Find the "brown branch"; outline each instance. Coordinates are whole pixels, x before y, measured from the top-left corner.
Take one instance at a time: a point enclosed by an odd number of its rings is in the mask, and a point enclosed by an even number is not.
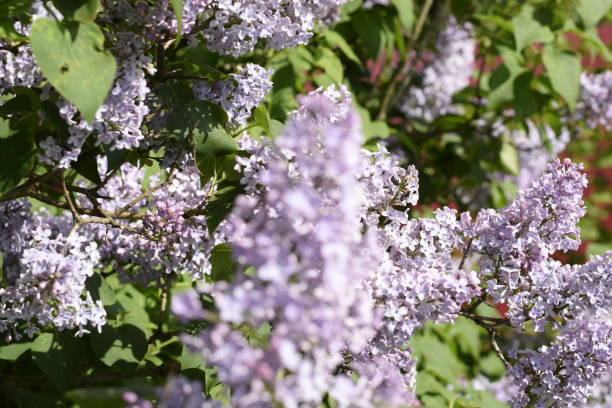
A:
[[[506,370],[508,370],[511,368],[511,364],[508,361],[503,352],[501,348],[497,342],[496,337],[497,334],[494,329],[488,329],[489,337],[492,345],[497,355],[505,366]]]
[[[510,321],[506,318],[498,318],[478,315],[463,311],[461,311],[457,314],[470,319],[473,320],[478,324],[482,326],[481,322],[487,325],[482,327],[491,327],[491,325],[495,326],[500,325],[506,325],[510,326]]]
[[[28,196],[35,191],[38,186],[38,184],[58,174],[59,170],[54,170],[46,173],[42,175],[36,176],[31,178],[23,184],[18,186],[7,192],[0,197],[0,202],[10,201],[11,200]]]
[[[458,268],[459,270],[463,270],[464,265],[467,258],[471,249],[473,238],[470,238],[466,247],[463,253],[463,255]]]
[[[172,169],[166,181],[163,182],[147,190],[142,193],[136,198],[131,201],[127,204],[115,211],[114,215],[117,217],[121,214],[125,213],[139,202],[143,200],[156,191],[160,189],[169,185],[172,181]]]

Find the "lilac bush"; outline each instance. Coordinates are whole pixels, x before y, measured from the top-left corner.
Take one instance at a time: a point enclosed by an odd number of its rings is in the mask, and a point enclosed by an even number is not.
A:
[[[606,406],[611,368],[612,251],[593,245],[582,264],[572,259],[595,234],[586,215],[606,212],[587,201],[601,181],[588,184],[586,172],[608,159],[578,164],[563,151],[577,142],[604,151],[609,123],[610,72],[603,67],[580,68],[581,53],[565,40],[568,30],[586,41],[579,46],[605,55],[603,43],[593,36],[605,12],[585,1],[572,10],[543,4],[377,0],[164,0],[20,1],[0,3],[0,405],[172,407],[338,407],[495,406],[506,403],[513,407]]]

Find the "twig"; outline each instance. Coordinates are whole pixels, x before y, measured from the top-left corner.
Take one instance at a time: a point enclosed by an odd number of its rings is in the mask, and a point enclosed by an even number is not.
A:
[[[81,220],[79,215],[73,202],[69,192],[66,186],[65,177],[64,178],[64,173],[61,173],[61,184],[62,192],[66,201],[70,211],[76,224],[80,224]]]
[[[166,181],[155,186],[147,190],[142,193],[136,198],[131,201],[127,204],[115,211],[114,215],[117,216],[126,212],[134,206],[139,202],[148,197],[149,195],[158,190],[169,185],[172,181],[172,174],[170,173]]]
[[[54,170],[38,176],[33,177],[23,184],[12,189],[1,196],[0,197],[0,202],[8,201],[19,198],[26,197],[30,195],[34,192],[38,184],[50,178],[58,173],[58,170]]]
[[[489,337],[492,345],[497,355],[500,359],[508,371],[511,367],[510,363],[509,363],[499,345],[497,342],[496,337],[497,334],[494,329],[488,329]]]
[[[463,270],[464,265],[467,258],[471,249],[472,241],[473,243],[473,238],[470,238],[466,247],[463,253],[463,255],[458,268],[459,270]]]
[[[485,324],[486,325],[482,327],[491,327],[491,325],[510,325],[509,319],[505,318],[499,318],[477,315],[464,311],[460,311],[458,314],[469,319],[474,320],[478,324],[485,322]],[[486,322],[490,322],[490,324],[486,323]]]
[[[412,63],[410,64],[406,61],[400,70],[396,71],[388,86],[383,98],[379,112],[377,116],[377,120],[386,120],[386,115],[391,106],[396,94],[396,89],[402,79],[407,76],[410,71]],[[426,0],[422,8],[413,33],[406,48],[406,55],[409,55],[415,44],[421,35],[424,24],[427,16],[433,3],[433,0]],[[397,93],[403,89],[401,86]]]
[[[171,290],[172,283],[175,277],[175,273],[173,272],[167,276],[164,283],[160,297],[159,322],[157,332],[159,334],[161,334],[163,330],[163,324],[165,316],[167,311],[168,299],[170,288]]]

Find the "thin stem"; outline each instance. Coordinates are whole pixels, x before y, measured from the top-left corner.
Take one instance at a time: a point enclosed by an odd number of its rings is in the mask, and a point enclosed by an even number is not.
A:
[[[472,241],[473,243],[473,238],[470,238],[466,247],[463,253],[463,255],[458,268],[459,270],[463,270],[464,265],[466,260],[469,255],[471,249]]]
[[[497,355],[505,366],[506,370],[508,370],[511,368],[511,364],[509,363],[497,341],[496,337],[497,333],[492,329],[488,330],[490,341]]]
[[[76,224],[80,224],[81,220],[78,212],[77,211],[66,185],[64,173],[61,173],[61,184],[62,192],[63,194],[70,211]]]
[[[490,326],[490,324],[486,324],[486,322],[490,322],[494,325],[510,325],[509,319],[505,318],[499,318],[477,315],[468,312],[460,311],[459,315],[473,320],[479,324],[485,322],[486,326]]]
[[[395,74],[391,80],[384,95],[379,112],[377,116],[377,120],[385,120],[388,111],[391,107],[396,95],[396,89],[403,78],[407,76],[411,69],[411,65],[406,60],[404,64]],[[406,55],[409,55],[421,35],[426,18],[433,4],[434,0],[426,0],[422,8],[413,33],[406,48]],[[401,86],[400,90],[404,88]]]

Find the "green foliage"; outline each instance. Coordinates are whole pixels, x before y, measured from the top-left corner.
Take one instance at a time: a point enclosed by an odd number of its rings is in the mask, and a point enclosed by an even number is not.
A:
[[[99,0],[54,0],[53,3],[59,12],[61,12],[64,17],[80,22],[85,23],[92,22],[95,18],[97,13],[101,7]]]
[[[512,19],[512,24],[516,45],[516,50],[520,52],[525,46],[535,42],[548,43],[552,42],[554,38],[550,28],[540,23],[535,15],[536,11],[533,6],[529,4],[525,4],[522,8],[520,14]]]
[[[104,50],[104,35],[98,26],[94,23],[59,22],[40,17],[33,23],[30,36],[33,52],[41,71],[58,92],[75,105],[88,122],[92,121],[97,110],[107,96],[113,82],[116,68],[115,58],[108,52]]]
[[[579,92],[579,83],[581,67],[580,66],[580,60],[577,56],[567,52],[556,50],[551,47],[545,47],[543,58],[544,65],[546,66],[553,88],[564,98],[572,110],[575,108]]]
[[[470,379],[477,375],[484,375],[492,380],[500,378],[505,372],[504,366],[494,352],[489,349],[486,332],[471,321],[460,317],[452,324],[436,325],[428,324],[414,336],[410,344],[418,363],[418,372],[416,382],[416,392],[425,407],[451,407],[474,408],[478,407],[507,408],[507,405],[499,402],[489,393],[477,390],[468,385]]]

